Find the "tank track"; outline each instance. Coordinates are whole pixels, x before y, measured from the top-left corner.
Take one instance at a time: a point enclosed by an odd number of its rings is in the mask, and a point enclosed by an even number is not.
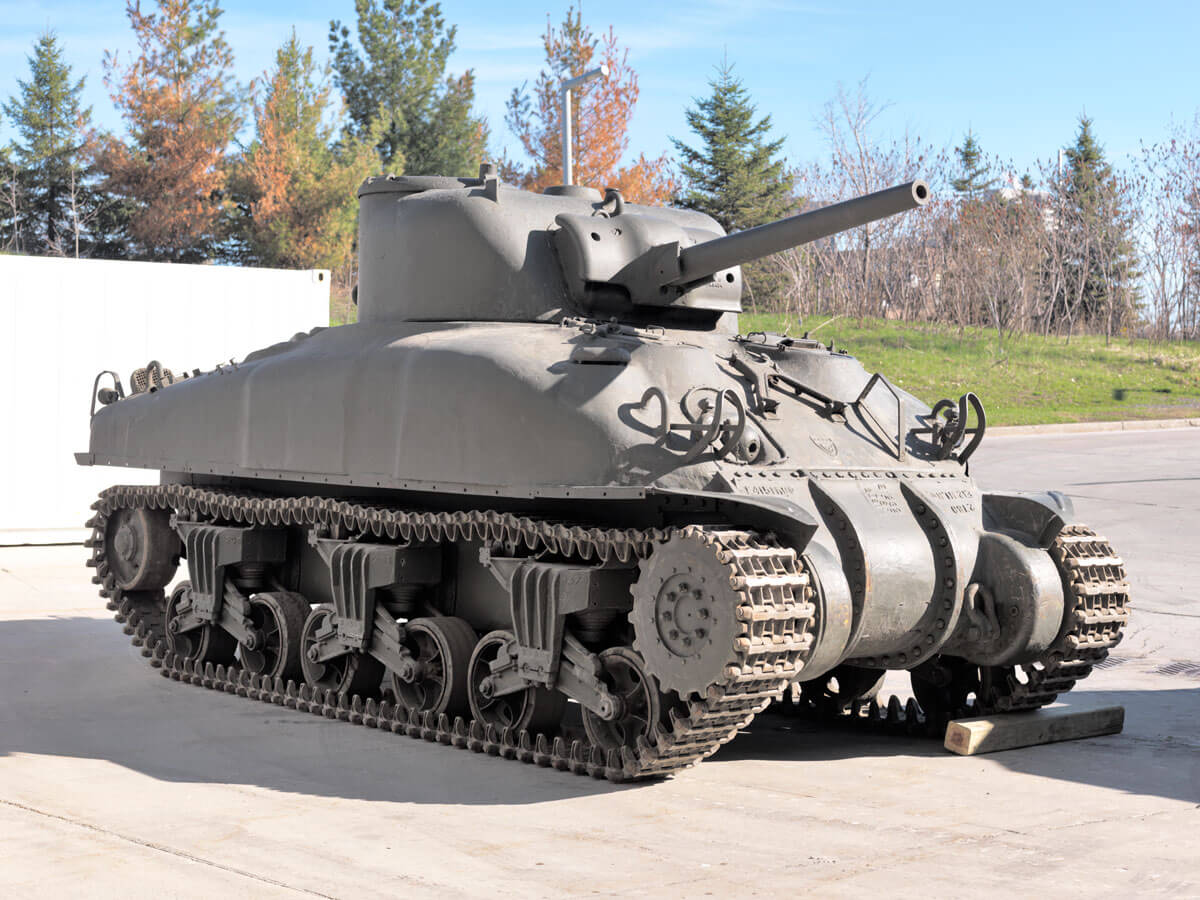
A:
[[[1107,540],[1086,526],[1074,525],[1063,528],[1049,549],[1063,577],[1068,613],[1061,635],[1029,674],[1027,682],[1018,681],[1011,672],[1002,685],[983,701],[989,709],[1002,712],[1035,709],[1050,703],[1092,672],[1093,667],[1107,657],[1111,649],[1120,643],[1129,614],[1129,587],[1124,563]]]
[[[1009,667],[971,706],[958,710],[955,715],[976,716],[1034,710],[1051,703],[1085,677],[1120,643],[1129,615],[1129,587],[1124,563],[1108,541],[1085,525],[1065,526],[1048,549],[1062,576],[1068,612],[1063,630],[1049,650],[1031,666],[1024,666],[1026,680],[1017,679],[1016,670]],[[840,709],[784,704],[784,710],[895,733],[922,734],[941,738],[946,722],[928,716],[913,697],[904,702],[894,695],[886,701],[856,701]]]
[[[726,668],[726,680],[670,710],[667,719],[651,740],[640,739],[636,748],[606,751],[583,740],[504,730],[472,720],[410,710],[389,694],[383,700],[316,691],[307,685],[256,676],[233,665],[199,664],[177,657],[167,648],[161,610],[162,590],[127,592],[118,587],[105,559],[104,536],[108,517],[118,508],[147,507],[259,526],[320,525],[391,539],[427,541],[478,540],[507,543],[591,560],[628,562],[647,558],[656,544],[670,538],[671,529],[598,529],[486,511],[435,513],[357,504],[319,497],[279,497],[175,485],[117,486],[103,491],[92,507],[89,567],[107,605],[137,647],[165,677],[322,716],[473,751],[620,783],[670,775],[714,753],[772,702],[797,675],[812,643],[811,627],[815,610],[808,576],[794,550],[777,545],[772,536],[733,530],[688,529],[705,541],[729,571],[742,627],[733,649],[735,662]],[[787,634],[788,648],[781,651],[771,636]]]

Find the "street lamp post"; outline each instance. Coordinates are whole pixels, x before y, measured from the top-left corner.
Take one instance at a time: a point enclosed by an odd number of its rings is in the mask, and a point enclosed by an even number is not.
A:
[[[561,87],[562,125],[561,132],[563,185],[573,185],[572,130],[572,91],[586,82],[597,77],[607,77],[609,68],[605,65],[601,65],[571,79],[564,81]]]

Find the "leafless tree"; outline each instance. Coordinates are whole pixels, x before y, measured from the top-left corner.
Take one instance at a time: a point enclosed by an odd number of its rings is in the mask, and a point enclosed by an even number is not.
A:
[[[1200,339],[1200,113],[1189,126],[1174,126],[1168,140],[1143,148],[1140,164],[1144,187],[1144,197],[1141,257],[1144,266],[1143,279],[1152,334],[1159,339],[1178,337]]]

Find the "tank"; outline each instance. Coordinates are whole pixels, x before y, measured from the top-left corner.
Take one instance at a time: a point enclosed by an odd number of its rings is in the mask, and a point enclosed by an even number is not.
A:
[[[1075,684],[1121,639],[1129,592],[1121,559],[1059,493],[981,492],[968,469],[987,427],[983,405],[973,393],[927,405],[843,351],[807,338],[738,331],[743,262],[925,206],[929,191],[920,180],[730,235],[700,212],[627,204],[619,192],[564,186],[539,195],[503,185],[487,164],[476,178],[375,176],[360,187],[358,322],[304,333],[211,371],[174,372],[156,361],[134,373],[128,393],[111,371],[93,384],[90,446],[79,464],[159,469],[159,485],[110,487],[93,505],[90,563],[104,598],[152,664],[172,678],[394,732],[619,781],[668,775],[711,755],[772,704],[863,715],[888,670],[908,670],[915,698],[909,713],[938,728],[953,716],[1036,709]]]

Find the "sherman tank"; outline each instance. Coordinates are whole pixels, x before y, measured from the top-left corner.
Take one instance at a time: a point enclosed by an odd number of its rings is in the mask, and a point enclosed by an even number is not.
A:
[[[1058,493],[981,492],[967,470],[987,428],[983,405],[972,392],[929,406],[830,343],[738,329],[742,263],[926,205],[929,190],[920,180],[726,236],[715,220],[694,211],[633,205],[617,191],[560,186],[538,194],[503,185],[487,164],[476,178],[373,176],[360,187],[358,322],[304,333],[208,372],[174,373],[157,361],[134,373],[128,393],[111,371],[93,385],[90,445],[79,464],[159,469],[159,485],[110,487],[93,506],[90,566],[108,604],[150,661],[171,678],[433,741],[621,781],[668,775],[711,755],[780,698],[846,713],[872,701],[887,670],[908,670],[923,720],[1038,708],[1075,684],[1120,640],[1129,595],[1122,561]]]

